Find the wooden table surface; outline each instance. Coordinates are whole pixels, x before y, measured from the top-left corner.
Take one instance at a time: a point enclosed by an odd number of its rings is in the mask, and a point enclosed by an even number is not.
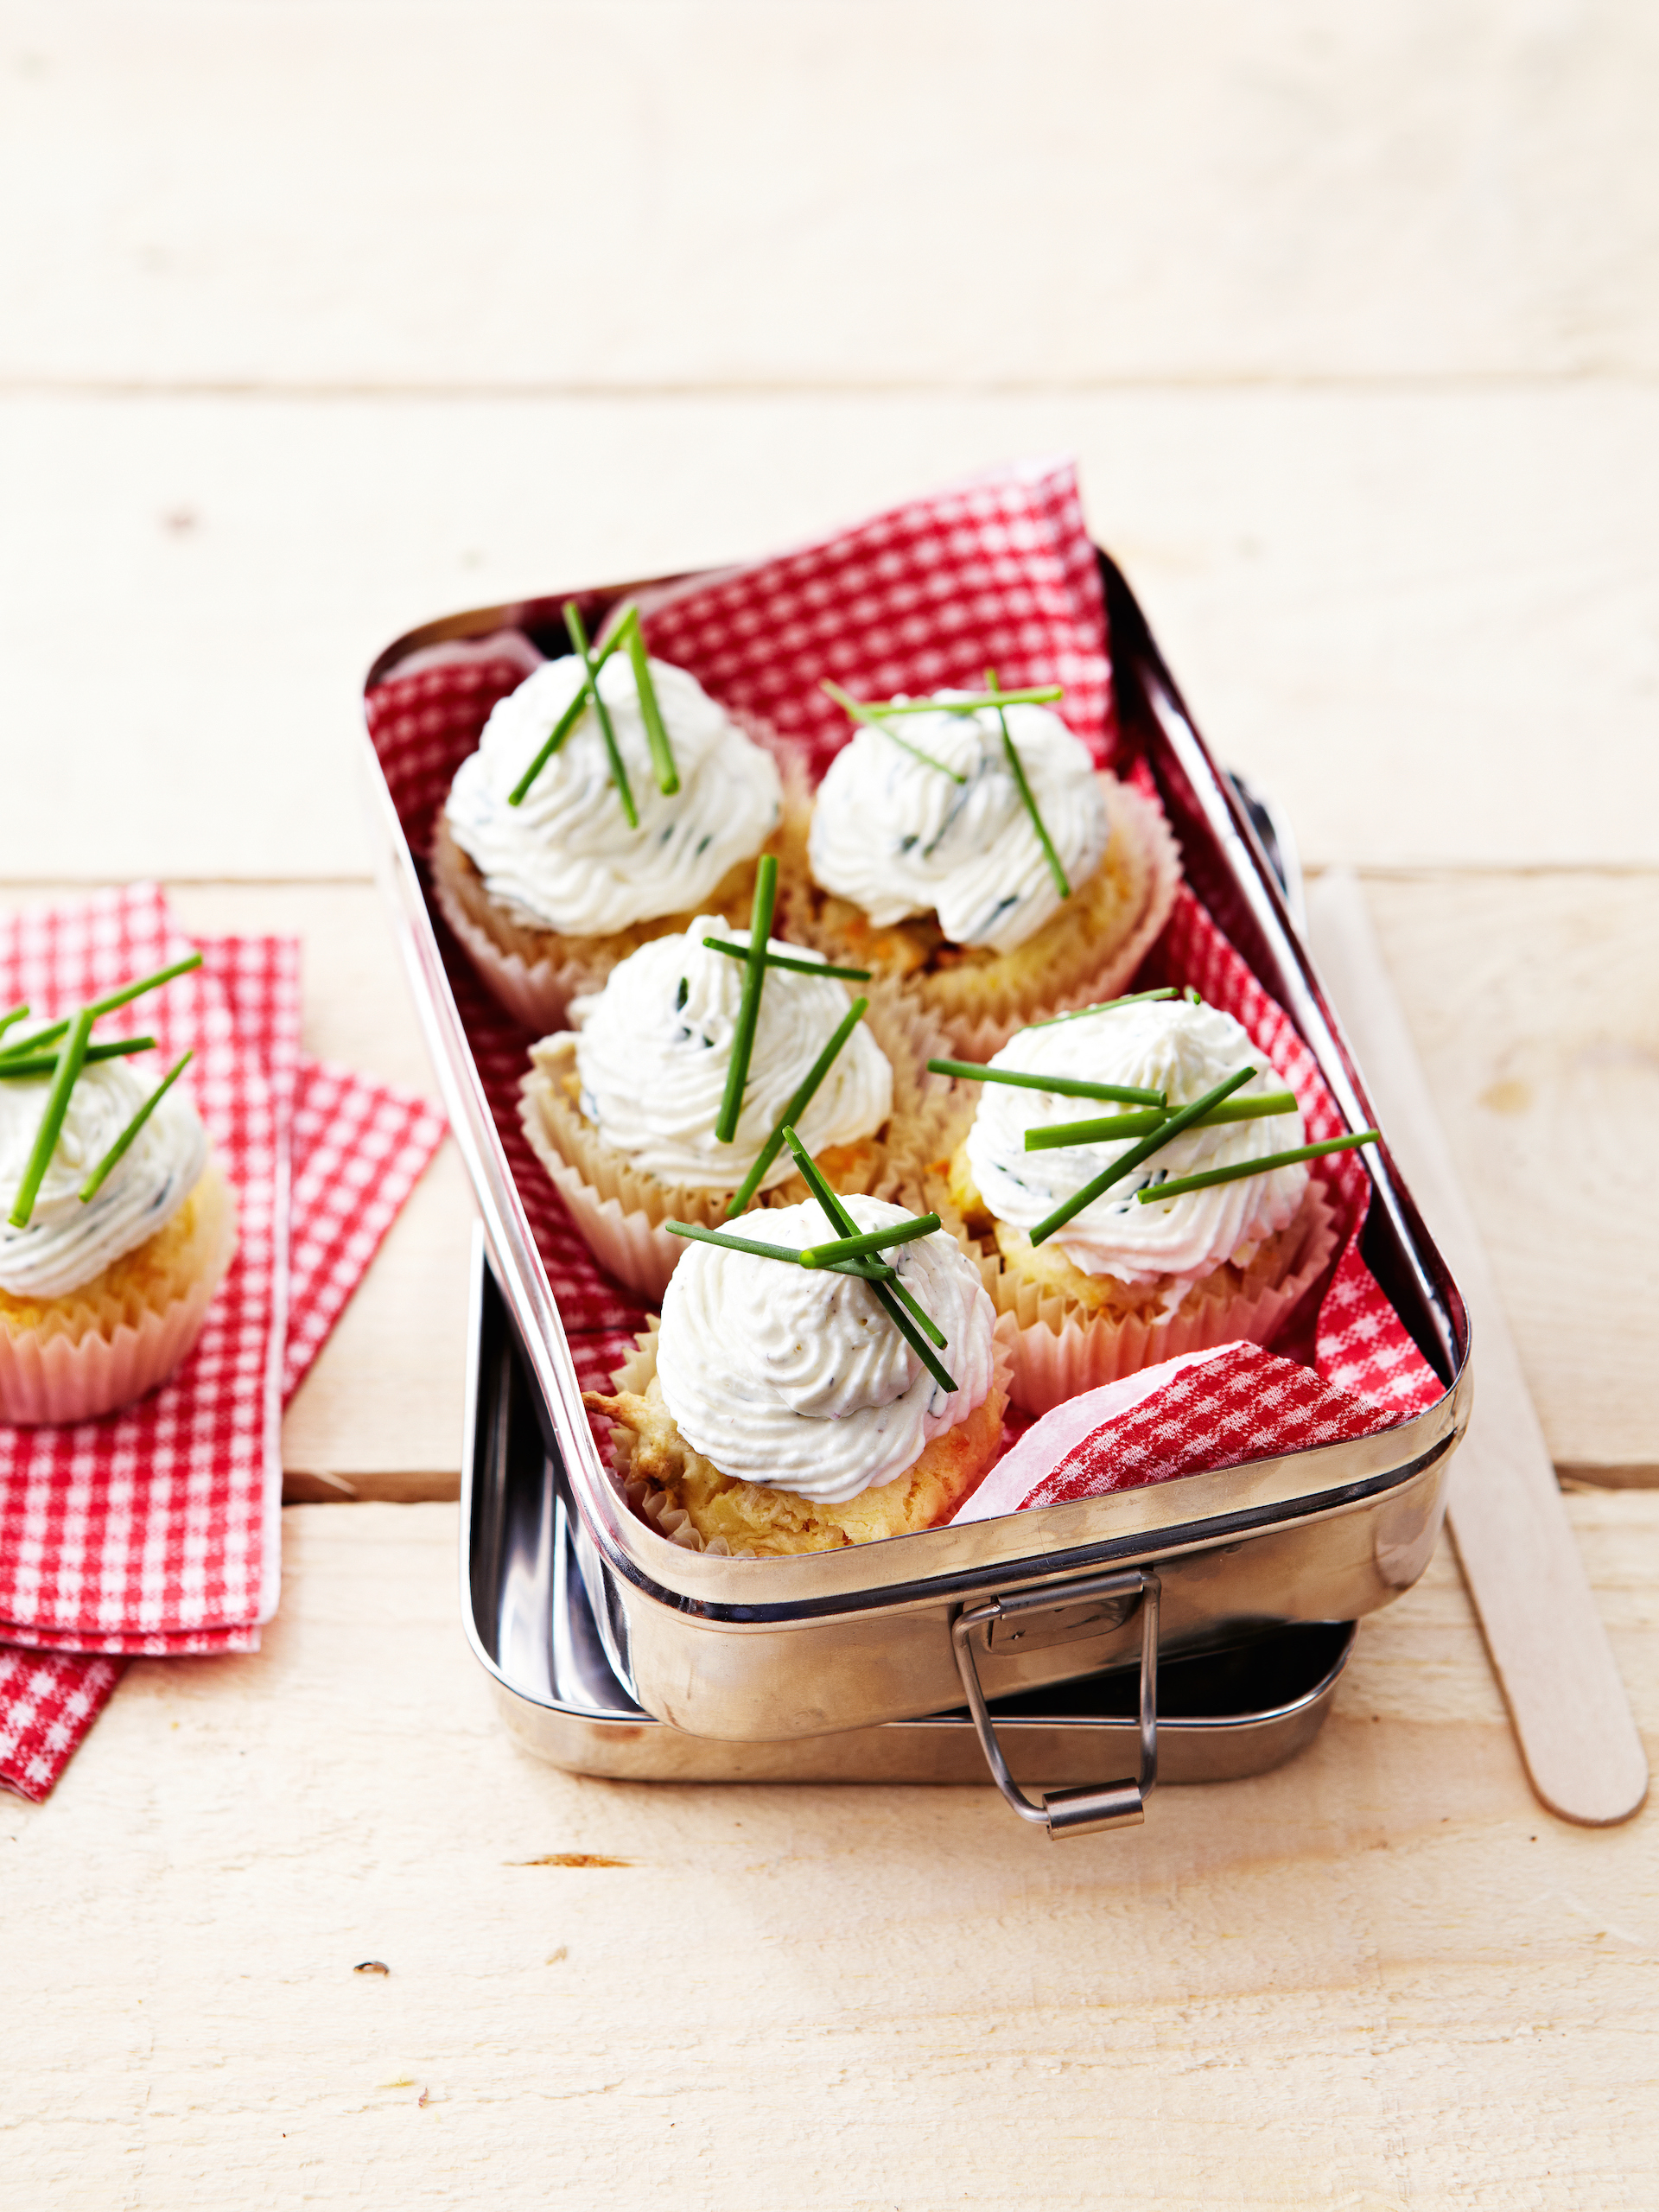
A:
[[[189,924],[298,931],[312,1049],[432,1088],[368,865],[350,744],[362,667],[393,633],[442,610],[757,551],[1013,454],[1074,451],[1093,529],[1122,561],[1214,746],[1285,801],[1310,862],[1357,865],[1492,1260],[1639,1722],[1659,1751],[1659,172],[1649,151],[1659,60],[1650,10],[1399,7],[985,0],[416,3],[0,4],[0,636],[10,685],[0,896],[159,874]],[[1604,1833],[1565,1827],[1531,1800],[1451,1556],[1363,1633],[1327,1730],[1301,1760],[1255,1783],[1158,1793],[1138,1833],[1051,1847],[982,1790],[653,1787],[569,1778],[512,1746],[459,1632],[454,1587],[469,1198],[446,1146],[288,1415],[283,1605],[257,1657],[136,1665],[48,1805],[0,1797],[0,2207],[797,2205],[1635,2206],[1659,2202],[1650,1974],[1659,1942],[1659,1815]]]

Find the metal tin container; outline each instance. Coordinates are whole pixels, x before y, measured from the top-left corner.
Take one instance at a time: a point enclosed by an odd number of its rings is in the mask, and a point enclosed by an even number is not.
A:
[[[562,1460],[547,1450],[532,1381],[480,1238],[475,1244],[467,1431],[462,1486],[461,1610],[467,1640],[489,1676],[506,1726],[524,1748],[569,1771],[630,1780],[985,1784],[987,1764],[973,1720],[966,1711],[777,1742],[721,1740],[689,1734],[651,1716],[633,1700],[608,1662],[576,1561],[575,1516]],[[1229,1781],[1268,1771],[1304,1750],[1322,1726],[1356,1639],[1352,1622],[1287,1626],[1227,1651],[1164,1664],[1158,1681],[1159,1775],[1166,1785]],[[1138,1673],[1121,1669],[996,1702],[989,1715],[1016,1784],[1079,1787],[1135,1765],[1139,1757]]]
[[[1383,1146],[1365,1156],[1373,1192],[1361,1249],[1372,1272],[1446,1389],[1436,1404],[1386,1433],[1084,1501],[823,1554],[761,1560],[709,1556],[673,1546],[632,1516],[599,1458],[557,1308],[493,1122],[440,951],[438,919],[370,742],[381,855],[415,995],[457,1138],[477,1196],[492,1262],[524,1348],[549,1451],[561,1465],[582,1576],[607,1662],[633,1703],[686,1735],[775,1743],[941,1713],[978,1694],[995,1700],[1141,1659],[1143,1699],[1158,1657],[1220,1649],[1289,1623],[1350,1620],[1384,1605],[1414,1582],[1428,1561],[1443,1515],[1450,1457],[1468,1415],[1468,1321],[1462,1301]],[[1304,1039],[1353,1128],[1375,1119],[1247,811],[1198,736],[1122,574],[1102,555],[1120,728],[1148,763],[1182,849],[1187,882]],[[550,652],[563,650],[558,596],[448,618],[398,639],[370,671],[372,687],[416,649],[518,626]],[[645,585],[582,594],[589,620]],[[1079,1825],[1109,1825],[1116,1815],[1104,1802],[1078,1814]],[[1149,1779],[1152,1730],[1143,1730],[1142,1780]],[[1026,1808],[1056,1828],[1057,1811]]]

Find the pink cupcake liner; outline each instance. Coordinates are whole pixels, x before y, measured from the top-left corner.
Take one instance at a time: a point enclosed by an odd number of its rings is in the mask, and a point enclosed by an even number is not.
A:
[[[226,1189],[210,1264],[186,1291],[162,1308],[149,1310],[136,1327],[124,1319],[111,1331],[91,1326],[78,1339],[63,1331],[48,1334],[0,1322],[0,1421],[17,1426],[67,1425],[93,1420],[140,1398],[164,1381],[192,1350],[236,1248],[235,1211]]]
[[[1251,1289],[1232,1299],[1201,1298],[1192,1311],[1177,1310],[1150,1323],[1098,1316],[1085,1320],[1056,1296],[1043,1297],[1004,1268],[999,1255],[981,1258],[982,1272],[1002,1319],[1014,1321],[1012,1396],[1016,1405],[1033,1414],[1043,1414],[1071,1398],[1175,1357],[1242,1339],[1268,1346],[1332,1263],[1339,1241],[1338,1224],[1322,1184],[1313,1179],[1305,1201],[1306,1234],[1295,1268],[1278,1283]]]

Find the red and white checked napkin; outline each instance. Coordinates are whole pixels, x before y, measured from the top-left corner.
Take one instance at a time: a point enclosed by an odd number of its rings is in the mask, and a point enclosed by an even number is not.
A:
[[[690,670],[713,695],[804,745],[818,771],[849,733],[845,718],[817,689],[825,675],[866,697],[979,683],[988,664],[1008,683],[1065,683],[1060,712],[1101,761],[1153,788],[1116,724],[1100,575],[1070,465],[1016,467],[934,496],[755,566],[641,595],[652,652]],[[1098,1488],[1151,1481],[1278,1452],[1296,1421],[1318,1426],[1323,1441],[1393,1425],[1436,1401],[1443,1389],[1363,1260],[1358,1245],[1370,1188],[1365,1169],[1351,1154],[1315,1163],[1344,1227],[1340,1255],[1316,1313],[1268,1370],[1213,1360],[1167,1377],[1139,1405],[1132,1448],[1089,1459]],[[642,1312],[594,1263],[524,1140],[516,1110],[527,1038],[490,998],[439,924],[459,1008],[584,1382],[604,1384],[644,1320]],[[378,688],[368,704],[374,742],[412,850],[429,852],[435,817],[459,762],[475,747],[492,705],[524,679],[524,639],[506,632],[497,641],[428,652]],[[1312,1139],[1342,1134],[1345,1124],[1305,1044],[1191,891],[1185,890],[1135,985],[1189,984],[1240,1020],[1296,1090]],[[1288,1395],[1274,1395],[1285,1367],[1301,1378]],[[1071,1440],[1066,1481],[1083,1482]]]
[[[205,965],[141,1002],[163,1062],[189,1046],[197,1053],[186,1078],[238,1198],[238,1250],[190,1357],[162,1388],[125,1412],[69,1428],[0,1428],[0,1783],[43,1797],[119,1677],[118,1655],[253,1650],[276,1604],[280,1576],[281,1414],[442,1135],[442,1117],[425,1101],[299,1054],[298,944],[289,938],[200,939]],[[67,906],[0,918],[0,1003],[26,998],[41,1012],[80,1001],[185,957],[194,948],[155,886],[137,886]]]

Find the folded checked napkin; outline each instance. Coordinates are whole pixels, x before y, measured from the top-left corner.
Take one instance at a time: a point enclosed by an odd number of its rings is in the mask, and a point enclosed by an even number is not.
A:
[[[276,1605],[280,1577],[281,1414],[444,1133],[443,1117],[428,1101],[301,1054],[298,942],[286,938],[190,938],[170,913],[157,886],[140,884],[68,906],[0,917],[0,1004],[25,999],[42,1012],[84,1000],[201,950],[205,964],[143,1001],[143,1030],[156,1036],[158,1066],[193,1048],[187,1080],[237,1199],[238,1248],[193,1351],[168,1381],[138,1403],[100,1421],[66,1427],[0,1427],[0,1783],[37,1802],[48,1794],[118,1682],[127,1657],[253,1650]]]
[[[1071,463],[1021,464],[958,486],[755,565],[641,592],[639,601],[652,652],[688,669],[726,706],[760,719],[806,752],[816,776],[849,734],[845,716],[818,688],[828,675],[863,697],[979,686],[989,664],[1007,684],[1065,683],[1058,711],[1100,763],[1155,796],[1149,768],[1117,727],[1103,588]],[[1146,1395],[1088,1410],[1081,1397],[1026,1428],[982,1492],[1002,1511],[1083,1497],[1391,1427],[1436,1402],[1444,1390],[1359,1252],[1371,1185],[1357,1155],[1345,1152],[1309,1164],[1331,1198],[1341,1231],[1337,1259],[1308,1315],[1293,1315],[1274,1353],[1238,1345],[1158,1371]],[[597,1267],[524,1138],[518,1111],[527,1036],[491,999],[440,923],[450,982],[583,1385],[605,1388],[645,1321],[642,1309]],[[493,639],[423,652],[378,687],[367,703],[373,741],[411,850],[424,856],[454,771],[476,745],[493,705],[524,679],[529,657],[522,634],[506,631]],[[1306,1046],[1189,887],[1183,887],[1167,926],[1130,987],[1190,986],[1239,1020],[1296,1090],[1311,1141],[1343,1134],[1346,1124]]]

